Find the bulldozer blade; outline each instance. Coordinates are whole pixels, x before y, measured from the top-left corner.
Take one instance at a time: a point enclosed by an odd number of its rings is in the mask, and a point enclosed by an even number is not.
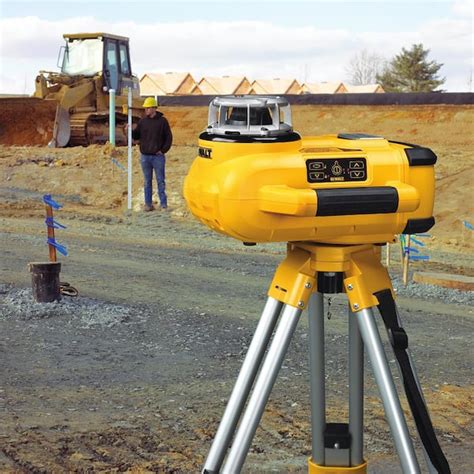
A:
[[[31,97],[0,97],[0,144],[5,145],[17,145],[21,146],[40,145],[47,145],[53,135],[55,116],[58,103],[54,100],[47,100]]]
[[[49,143],[48,142],[48,147],[53,148],[59,148],[64,147],[68,144],[71,135],[70,118],[68,111],[59,105],[57,105],[55,120],[54,124],[53,137]]]

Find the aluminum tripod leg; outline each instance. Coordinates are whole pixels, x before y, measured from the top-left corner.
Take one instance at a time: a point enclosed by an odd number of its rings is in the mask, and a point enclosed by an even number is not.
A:
[[[411,439],[396,390],[382,343],[374,317],[372,309],[368,308],[355,313],[361,335],[371,363],[375,379],[379,389],[387,420],[390,427],[401,465],[403,474],[419,474],[420,470]]]
[[[210,473],[219,471],[234,432],[261,362],[282,307],[282,303],[273,298],[269,297],[266,304],[258,324],[227,405],[214,440],[202,471]]]
[[[349,305],[348,315],[349,321],[349,431],[351,439],[350,462],[351,466],[358,466],[364,462],[363,455],[363,399],[364,347],[355,316],[352,312]]]
[[[244,463],[254,435],[264,410],[268,398],[281,366],[288,347],[298,322],[302,310],[285,304],[277,329],[255,385],[253,392],[249,401],[233,443],[227,459],[222,470],[223,474],[239,473]]]
[[[309,329],[310,369],[311,409],[312,443],[312,461],[316,464],[321,465],[325,465],[325,457],[324,434],[326,426],[325,385],[325,355],[324,332],[324,295],[321,293],[313,293],[310,298],[308,307]]]

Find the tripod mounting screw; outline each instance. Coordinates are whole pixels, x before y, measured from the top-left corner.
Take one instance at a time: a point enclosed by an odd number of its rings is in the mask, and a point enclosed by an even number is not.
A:
[[[348,284],[347,287],[347,288],[349,291],[353,290],[353,285],[352,284]]]
[[[356,310],[360,309],[359,308],[359,304],[358,303],[354,303],[353,308]]]
[[[313,287],[312,286],[310,282],[308,282],[305,284],[305,288],[309,289]]]
[[[298,303],[298,307],[303,308],[304,308],[304,303],[303,301],[299,301]]]

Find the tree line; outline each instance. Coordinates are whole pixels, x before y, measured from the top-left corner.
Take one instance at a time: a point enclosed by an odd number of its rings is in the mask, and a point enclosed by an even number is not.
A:
[[[433,60],[428,60],[429,50],[424,48],[422,44],[413,44],[410,49],[402,48],[401,52],[393,57],[390,61],[386,61],[382,56],[364,50],[353,57],[345,70],[354,85],[361,85],[377,83],[381,85],[386,92],[431,92],[437,90],[447,79],[443,77],[439,77],[438,73],[443,65]]]

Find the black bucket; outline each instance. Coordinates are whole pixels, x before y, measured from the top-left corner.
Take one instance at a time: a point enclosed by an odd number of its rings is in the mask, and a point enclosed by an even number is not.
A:
[[[46,262],[44,263],[29,263],[29,269],[32,275],[32,283],[33,297],[37,302],[44,303],[56,301],[60,301],[61,297],[60,286],[60,277],[61,263],[57,262]]]

